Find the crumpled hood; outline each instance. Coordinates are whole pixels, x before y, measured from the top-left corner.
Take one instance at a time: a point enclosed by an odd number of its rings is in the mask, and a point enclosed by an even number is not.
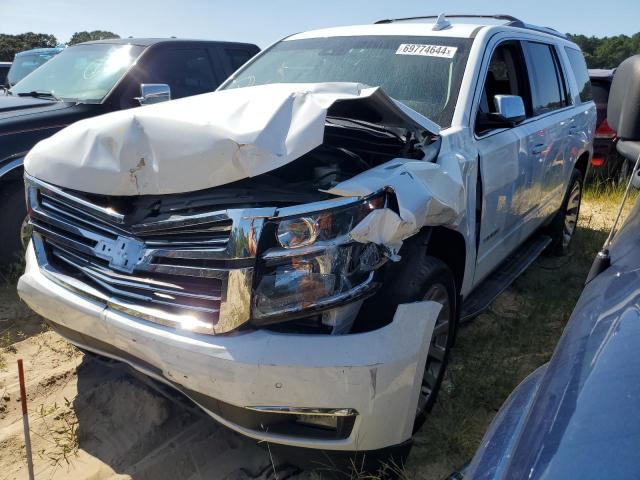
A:
[[[124,196],[179,193],[211,188],[268,172],[287,164],[323,143],[326,114],[330,108],[339,107],[339,112],[348,112],[349,117],[378,123],[385,126],[411,129],[418,135],[440,132],[437,125],[409,108],[392,100],[379,87],[367,88],[355,83],[323,83],[319,84],[275,84],[219,91],[159,104],[116,112],[77,122],[36,145],[25,158],[25,169],[28,174],[56,185],[90,193]]]

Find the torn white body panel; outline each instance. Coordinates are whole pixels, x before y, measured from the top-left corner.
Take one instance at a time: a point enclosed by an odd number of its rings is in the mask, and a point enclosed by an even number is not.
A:
[[[351,238],[362,243],[371,242],[387,246],[396,254],[403,241],[414,235],[424,226],[446,225],[455,226],[465,214],[467,201],[460,161],[455,155],[443,155],[438,158],[438,163],[401,159],[393,160],[363,173],[337,185],[329,193],[344,196],[365,196],[385,188],[393,191],[397,197],[399,213],[387,209],[375,211],[370,214],[351,231]]]
[[[25,169],[28,174],[55,185],[97,194],[124,196],[189,192],[218,186],[269,172],[287,164],[323,143],[326,113],[337,102],[350,102],[349,111],[364,110],[374,112],[384,126],[414,129],[418,135],[425,130],[436,134],[440,128],[428,119],[389,98],[380,88],[366,88],[356,83],[323,83],[319,84],[274,84],[220,91],[149,106],[116,112],[77,122],[36,145],[25,158]]]
[[[261,330],[244,332],[229,336],[193,335],[170,328],[145,322],[85,298],[53,281],[39,269],[32,246],[27,250],[27,266],[18,286],[20,296],[32,309],[48,318],[60,333],[76,332],[83,340],[71,339],[78,346],[125,362],[146,374],[184,390],[198,403],[203,402],[196,394],[242,408],[262,406],[355,409],[359,414],[348,438],[331,440],[273,433],[241,426],[218,412],[208,411],[216,419],[234,430],[258,440],[296,446],[340,450],[371,450],[403,442],[411,436],[420,385],[433,330],[441,305],[430,301],[400,305],[391,324],[371,332],[349,335],[287,335]],[[107,350],[106,345],[116,350]]]

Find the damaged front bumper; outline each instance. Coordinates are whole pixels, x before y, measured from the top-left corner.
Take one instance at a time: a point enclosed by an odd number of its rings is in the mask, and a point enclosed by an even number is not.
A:
[[[373,450],[401,443],[411,437],[417,404],[419,386],[433,329],[440,305],[434,302],[422,302],[400,305],[391,323],[371,332],[347,335],[294,335],[262,330],[238,332],[232,335],[218,336],[181,331],[128,315],[97,300],[88,298],[58,284],[40,270],[32,244],[28,249],[26,270],[18,285],[19,295],[33,310],[47,318],[55,330],[80,347],[127,363],[136,369],[182,391],[221,423],[253,439],[292,446],[339,450]],[[329,417],[330,421],[318,421],[319,417]]]

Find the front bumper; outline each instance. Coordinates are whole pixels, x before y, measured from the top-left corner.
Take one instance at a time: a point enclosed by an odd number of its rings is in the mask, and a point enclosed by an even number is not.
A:
[[[19,295],[32,309],[47,319],[57,331],[79,347],[125,362],[142,372],[182,391],[221,423],[251,438],[285,445],[333,450],[372,450],[402,443],[411,437],[421,379],[429,343],[440,305],[434,302],[418,302],[399,306],[391,324],[372,332],[342,336],[281,334],[262,330],[219,336],[189,333],[149,322],[109,309],[106,305],[80,296],[56,283],[40,271],[31,245],[27,252],[26,270],[18,285]],[[275,433],[267,427],[256,425],[249,427],[238,419],[238,412],[253,412],[248,407],[265,406],[281,408],[352,409],[358,413],[346,438],[327,439],[299,432]],[[224,404],[227,408],[213,408]]]

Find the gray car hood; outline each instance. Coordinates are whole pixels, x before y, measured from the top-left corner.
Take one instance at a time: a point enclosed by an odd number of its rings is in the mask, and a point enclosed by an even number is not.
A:
[[[412,130],[416,136],[439,133],[439,127],[431,121],[387,96],[380,88],[370,88],[354,83],[323,83],[319,84],[275,84],[219,91],[160,104],[116,112],[77,122],[36,145],[25,159],[25,168],[28,174],[56,185],[90,193],[125,196],[179,193],[214,187],[262,174],[288,164],[323,143],[326,112],[341,103],[339,110],[388,127],[399,127]]]

